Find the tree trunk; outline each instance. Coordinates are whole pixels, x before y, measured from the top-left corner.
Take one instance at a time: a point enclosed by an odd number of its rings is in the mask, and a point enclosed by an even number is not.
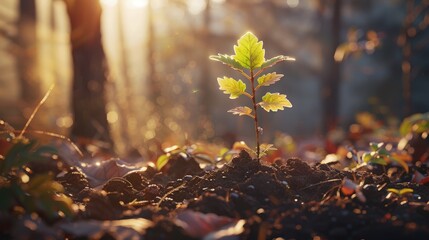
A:
[[[36,70],[37,65],[36,58],[37,49],[36,46],[36,31],[35,27],[36,21],[36,15],[35,0],[20,0],[19,5],[19,12],[20,16],[18,20],[18,43],[19,47],[18,62],[18,69],[21,91],[21,99],[30,104],[40,100],[40,83],[38,80]]]
[[[132,86],[128,70],[128,61],[126,48],[125,37],[124,23],[123,18],[124,5],[124,1],[120,0],[117,4],[117,15],[118,37],[118,43],[120,51],[120,60],[121,72],[123,80],[125,97],[126,98],[118,101],[118,107],[120,111],[121,115],[120,124],[121,122],[121,130],[122,140],[125,142],[123,152],[127,155],[133,144],[130,135],[133,131],[131,124],[135,118],[133,114],[133,95]]]
[[[147,54],[148,62],[148,86],[150,90],[148,94],[150,100],[153,104],[156,109],[159,105],[159,101],[161,97],[162,99],[161,92],[161,88],[158,79],[156,67],[155,44],[155,32],[153,8],[153,0],[148,0],[147,10],[148,30],[148,37],[147,46],[148,56]]]
[[[210,85],[210,81],[207,81],[210,77],[209,59],[211,44],[211,34],[210,30],[211,20],[211,4],[210,0],[206,0],[206,7],[203,14],[203,26],[201,38],[203,49],[199,55],[201,67],[200,83],[199,87],[201,91],[200,97],[201,101],[200,108],[200,119],[198,129],[199,132],[197,134],[200,136],[209,137],[211,128],[208,124],[210,123],[210,113],[212,97]]]
[[[72,105],[72,111],[74,115],[73,126],[71,132],[72,137],[94,139],[106,142],[112,144],[109,131],[109,126],[107,121],[105,91],[106,78],[105,73],[106,69],[105,56],[101,40],[101,31],[100,27],[101,15],[101,8],[99,0],[66,0],[67,10],[70,22],[70,36],[72,52],[73,66]]]
[[[415,113],[427,112],[429,109],[429,105],[427,101],[427,88],[429,85],[427,82],[428,70],[429,62],[427,56],[429,49],[428,45],[429,43],[428,25],[427,18],[429,15],[429,2],[416,0],[407,0],[405,4],[406,14],[398,41],[399,46],[402,48],[402,61],[401,65],[402,73],[404,108],[404,117],[408,116]]]
[[[325,74],[323,81],[322,93],[323,105],[323,131],[326,135],[330,131],[336,128],[338,124],[339,91],[340,79],[340,69],[339,62],[334,61],[334,56],[336,49],[340,43],[341,19],[341,10],[342,0],[334,0],[333,7],[333,12],[332,19],[329,24],[326,24],[326,27],[330,27],[329,32],[326,43],[327,43],[326,60],[325,59],[327,72]]]

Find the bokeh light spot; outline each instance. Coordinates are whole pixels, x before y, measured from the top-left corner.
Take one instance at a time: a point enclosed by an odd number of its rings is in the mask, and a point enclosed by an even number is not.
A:
[[[107,114],[107,118],[108,122],[112,124],[117,122],[119,117],[117,112],[115,111],[109,111]]]
[[[299,4],[299,0],[287,0],[286,2],[289,7],[294,8],[298,6]]]

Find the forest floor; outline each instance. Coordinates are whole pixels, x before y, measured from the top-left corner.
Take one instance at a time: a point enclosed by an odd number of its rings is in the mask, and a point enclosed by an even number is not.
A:
[[[22,189],[27,197],[36,184],[29,188],[24,176],[9,172],[0,179],[0,207],[0,239],[206,239],[397,239],[429,239],[429,189],[426,184],[428,171],[425,163],[408,161],[405,166],[403,161],[382,163],[375,161],[355,167],[341,167],[342,161],[324,161],[310,165],[302,158],[278,158],[270,164],[254,159],[244,150],[223,166],[201,168],[199,163],[193,156],[180,153],[171,155],[167,163],[159,169],[151,165],[136,169],[116,159],[109,160],[102,163],[103,169],[92,173],[83,167],[72,166],[60,158],[55,162],[27,163],[25,172],[31,179],[38,174],[54,173],[54,181],[62,185],[66,203],[72,204],[73,214],[49,214],[61,208],[38,205],[38,200],[33,204],[25,204],[25,198],[18,194],[16,189]],[[379,145],[368,152],[370,157],[380,154],[382,161],[397,155],[386,153]],[[429,144],[426,137],[423,141],[423,154],[418,159],[423,159],[429,151]],[[94,179],[105,177],[105,181],[95,183]],[[414,158],[417,149],[408,154]],[[7,161],[11,149],[2,160]],[[348,161],[353,160],[353,156],[347,155]]]

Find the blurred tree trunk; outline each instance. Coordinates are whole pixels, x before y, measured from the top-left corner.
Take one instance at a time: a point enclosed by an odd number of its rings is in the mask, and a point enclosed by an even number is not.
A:
[[[201,115],[199,123],[199,135],[210,135],[211,126],[206,125],[210,123],[210,113],[212,97],[210,83],[211,82],[206,80],[209,79],[210,75],[209,60],[208,56],[210,55],[211,41],[211,34],[210,30],[211,20],[211,0],[206,0],[206,7],[203,14],[203,27],[202,32],[201,41],[203,48],[202,54],[200,58],[201,69],[200,82],[200,88],[201,92],[200,96],[201,102]]]
[[[407,31],[413,27],[413,22],[414,18],[413,14],[414,2],[413,0],[407,0],[406,3],[406,16],[404,20],[402,32],[399,37],[399,44],[402,49],[402,61],[401,66],[402,72],[403,92],[403,96],[405,104],[404,109],[405,116],[409,116],[412,110],[411,95],[411,65],[410,61],[411,57],[411,52],[410,37]]]
[[[429,27],[429,2],[420,0],[407,0],[405,3],[406,14],[401,32],[398,39],[398,43],[402,50],[402,61],[401,65],[403,86],[403,96],[405,104],[404,115],[408,116],[411,114],[425,112],[429,111],[429,104],[427,100],[427,90],[429,85],[427,80],[429,65],[429,61],[427,57],[429,52],[429,32],[427,31]]]
[[[125,99],[119,100],[119,108],[122,118],[120,119],[122,140],[125,142],[123,151],[126,155],[133,145],[132,141],[132,137],[130,137],[130,133],[133,131],[132,124],[135,118],[132,111],[133,107],[132,86],[128,70],[128,62],[126,45],[125,40],[125,34],[123,17],[124,5],[124,0],[120,0],[117,5],[117,15],[118,37],[118,43],[120,51],[120,57],[121,71],[124,85]]]
[[[147,58],[148,56],[148,71],[149,93],[149,98],[152,102],[156,110],[159,104],[157,100],[160,100],[161,96],[161,91],[156,69],[155,44],[155,34],[154,23],[153,4],[153,0],[148,0],[147,10],[148,32],[147,49],[148,53]]]
[[[72,106],[72,111],[74,115],[73,126],[71,132],[72,137],[94,139],[106,142],[112,144],[109,131],[109,126],[107,121],[105,91],[106,78],[105,73],[106,69],[105,56],[101,40],[101,31],[100,27],[101,15],[101,8],[99,0],[65,0],[70,22],[70,38],[72,51],[73,65]]]
[[[210,75],[210,70],[208,64],[209,59],[208,57],[210,53],[209,51],[211,46],[210,31],[210,26],[211,18],[210,13],[211,11],[210,0],[206,0],[206,7],[204,11],[203,17],[203,21],[204,25],[203,25],[201,41],[204,45],[201,66],[201,78],[200,87],[203,95],[202,102],[202,112],[204,115],[208,115],[210,108],[210,86],[207,81],[207,77]]]
[[[340,76],[340,67],[339,62],[335,61],[334,56],[336,50],[340,43],[341,21],[341,12],[342,0],[334,0],[332,8],[332,18],[328,21],[323,21],[325,26],[322,26],[322,33],[326,39],[324,48],[326,49],[325,56],[325,67],[326,71],[323,78],[322,87],[323,120],[323,132],[326,134],[337,127],[338,123],[339,94]],[[322,11],[326,10],[326,6],[322,6]],[[321,4],[326,4],[322,1],[320,1]]]
[[[40,100],[40,83],[37,77],[37,63],[36,56],[37,50],[36,46],[37,42],[36,37],[36,7],[35,0],[19,0],[19,6],[18,33],[18,44],[19,48],[18,61],[18,72],[21,90],[21,99],[28,103],[33,103]]]

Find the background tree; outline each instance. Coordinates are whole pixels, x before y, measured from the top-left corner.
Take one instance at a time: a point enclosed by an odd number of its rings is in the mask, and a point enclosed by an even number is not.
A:
[[[19,6],[18,33],[18,63],[17,65],[19,77],[21,93],[21,98],[24,102],[31,103],[40,100],[40,84],[37,78],[37,66],[36,55],[37,51],[36,30],[35,26],[36,24],[36,7],[35,0],[19,0]]]
[[[105,70],[106,72],[105,55],[101,40],[101,32],[100,28],[101,14],[101,7],[98,0],[65,0],[70,23],[70,36],[73,65],[72,100],[73,123],[71,135],[80,139],[90,138],[100,140],[112,144],[110,136],[106,113],[105,85],[106,81]]]
[[[325,6],[326,2],[320,1],[319,10],[323,16],[325,11],[330,8],[332,9],[332,16],[322,19],[321,33],[326,45],[324,54],[325,60],[325,70],[322,81],[322,102],[323,110],[322,123],[323,131],[325,134],[338,127],[339,90],[340,80],[340,69],[339,62],[334,59],[335,52],[340,43],[341,23],[341,14],[342,0],[334,0],[331,4],[333,6]],[[327,31],[331,34],[326,34]]]
[[[405,4],[406,14],[403,22],[403,26],[398,41],[399,46],[402,48],[402,63],[401,63],[403,87],[403,94],[405,105],[405,116],[418,112],[425,112],[429,110],[429,105],[426,100],[427,98],[427,93],[428,81],[427,81],[429,62],[427,58],[429,51],[429,33],[428,29],[429,23],[429,1],[413,0],[407,0]]]

